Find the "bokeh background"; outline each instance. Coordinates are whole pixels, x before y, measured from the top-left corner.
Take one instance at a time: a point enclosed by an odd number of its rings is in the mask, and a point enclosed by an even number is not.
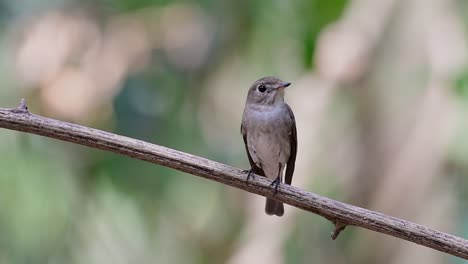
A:
[[[287,91],[287,100],[296,113],[299,146],[294,185],[336,199],[409,220],[463,237],[468,237],[468,3],[463,0],[298,0],[294,1],[204,0],[23,0],[19,1],[1,0],[0,8],[0,107],[15,107],[23,97],[35,113],[140,139],[205,157],[241,168],[248,168],[239,126],[247,89],[254,80],[272,74],[294,83]],[[263,212],[264,198],[159,166],[59,141],[1,129],[0,137],[0,263],[381,263],[465,263],[459,259],[404,241],[358,228],[347,228],[335,242],[329,239],[333,226],[324,219],[288,206],[284,218],[268,217]]]

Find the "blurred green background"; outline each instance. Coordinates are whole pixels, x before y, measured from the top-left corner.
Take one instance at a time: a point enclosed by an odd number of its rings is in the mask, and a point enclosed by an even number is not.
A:
[[[299,0],[293,1],[173,0],[2,0],[0,6],[0,107],[14,107],[25,97],[32,112],[140,139],[205,157],[241,168],[249,168],[239,128],[246,92],[252,82],[263,76],[274,75],[293,83],[286,96],[297,117],[299,148],[293,185],[336,199],[402,218],[463,237],[468,237],[468,4],[462,0]],[[464,263],[459,259],[404,241],[358,228],[347,228],[335,242],[330,239],[331,224],[320,217],[287,206],[284,218],[270,217],[263,213],[264,198],[162,167],[128,158],[46,138],[0,129],[0,263],[396,263]]]

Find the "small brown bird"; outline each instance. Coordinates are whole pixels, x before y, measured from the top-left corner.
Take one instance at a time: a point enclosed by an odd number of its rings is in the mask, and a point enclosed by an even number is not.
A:
[[[294,114],[288,104],[284,103],[284,89],[292,83],[282,81],[275,77],[264,77],[253,83],[248,92],[247,98],[242,120],[241,128],[246,150],[251,167],[247,176],[247,182],[252,173],[274,179],[272,185],[275,185],[275,194],[279,185],[282,181],[282,174],[286,166],[285,183],[290,185],[293,177],[297,150],[297,134]],[[284,212],[284,208],[282,203],[268,197],[266,201],[265,212],[269,215],[283,216]]]

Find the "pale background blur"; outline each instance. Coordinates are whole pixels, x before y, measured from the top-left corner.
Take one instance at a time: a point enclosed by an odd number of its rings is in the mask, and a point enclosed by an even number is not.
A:
[[[288,88],[286,98],[296,114],[299,146],[294,185],[336,199],[402,218],[462,237],[468,237],[468,3],[463,0],[299,0],[295,1],[203,0],[172,1],[168,0],[2,0],[0,6],[0,107],[16,107],[23,96],[34,113],[105,130],[188,152],[241,168],[248,168],[239,126],[247,89],[254,80],[267,75],[275,75],[294,84]],[[162,167],[124,157],[54,140],[0,129],[0,263],[231,263],[390,263],[464,263],[459,259],[404,241],[358,228],[347,228],[335,242],[330,239],[331,224],[318,216],[287,206],[284,218],[268,217],[263,212],[264,198]]]

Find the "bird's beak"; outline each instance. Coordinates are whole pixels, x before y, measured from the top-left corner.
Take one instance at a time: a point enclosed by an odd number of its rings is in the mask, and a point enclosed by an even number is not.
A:
[[[281,82],[277,87],[277,89],[280,89],[285,88],[291,85],[291,83],[289,82]]]

